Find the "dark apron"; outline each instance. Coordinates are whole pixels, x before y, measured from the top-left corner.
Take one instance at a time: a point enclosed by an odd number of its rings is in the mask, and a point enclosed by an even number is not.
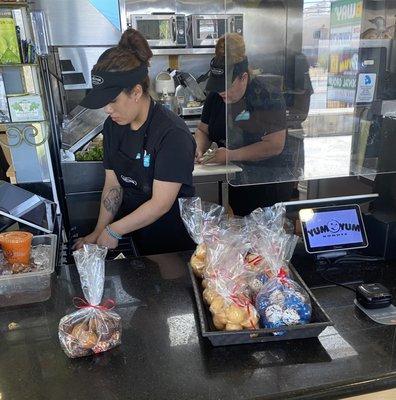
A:
[[[153,117],[158,106],[155,102],[150,108],[149,114],[140,149],[140,158],[132,158],[122,151],[121,144],[123,143],[121,139],[114,166],[114,171],[120,184],[123,189],[123,200],[120,212],[120,217],[123,217],[133,212],[152,197],[152,189],[154,177],[154,164],[153,155],[147,154],[147,141]],[[178,201],[176,200],[170,211],[152,224],[144,228],[138,230],[132,233],[132,238],[139,255],[145,255],[187,250],[193,249],[194,245],[187,232],[184,226],[179,213]]]

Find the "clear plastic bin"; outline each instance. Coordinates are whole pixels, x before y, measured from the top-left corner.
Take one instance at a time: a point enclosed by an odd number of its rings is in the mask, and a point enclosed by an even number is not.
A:
[[[0,307],[12,306],[40,302],[48,300],[51,296],[51,277],[55,267],[56,258],[57,236],[52,234],[33,237],[32,246],[43,245],[51,245],[50,260],[50,268],[46,270],[10,275],[4,275],[0,276]]]

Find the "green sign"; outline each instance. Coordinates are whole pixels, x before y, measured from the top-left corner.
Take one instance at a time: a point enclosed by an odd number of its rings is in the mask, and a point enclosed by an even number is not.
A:
[[[340,0],[331,3],[331,25],[332,27],[344,25],[351,25],[356,24],[361,22],[363,10],[363,0]]]
[[[328,86],[335,88],[346,89],[355,89],[356,85],[356,76],[352,76],[332,75],[334,76],[329,76],[328,81]]]

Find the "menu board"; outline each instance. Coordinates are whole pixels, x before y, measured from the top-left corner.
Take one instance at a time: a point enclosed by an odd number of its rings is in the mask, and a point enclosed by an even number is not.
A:
[[[327,99],[329,107],[347,107],[353,105],[355,96],[356,80],[356,75],[358,71],[358,57],[359,43],[363,11],[363,0],[340,0],[331,3],[331,14],[330,41],[329,45],[330,49],[328,83]]]

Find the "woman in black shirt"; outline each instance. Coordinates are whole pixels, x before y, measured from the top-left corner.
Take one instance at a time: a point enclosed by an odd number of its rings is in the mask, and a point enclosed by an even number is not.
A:
[[[79,248],[85,243],[95,243],[115,249],[122,236],[131,233],[140,254],[151,254],[182,250],[194,247],[180,218],[177,199],[194,195],[192,176],[195,148],[195,144],[185,123],[173,113],[151,99],[148,93],[149,82],[148,67],[152,53],[146,40],[137,30],[129,29],[122,35],[119,45],[105,51],[100,57],[92,72],[93,89],[82,102],[83,107],[95,109],[103,107],[109,115],[103,127],[105,180],[102,196],[99,218],[95,230],[87,236],[78,240],[75,247]]]
[[[212,142],[216,142],[219,147],[214,158],[210,159],[210,163],[235,163],[241,166],[243,170],[229,188],[229,202],[235,214],[246,215],[256,208],[272,205],[277,202],[288,200],[292,195],[293,183],[264,185],[251,185],[256,183],[277,181],[286,164],[286,110],[283,98],[279,90],[271,89],[258,78],[251,79],[243,39],[239,34],[226,34],[227,38],[221,37],[217,43],[215,56],[211,63],[210,76],[207,85],[208,94],[204,107],[200,123],[195,133],[197,146],[196,161],[200,162],[201,158]],[[227,45],[228,75],[232,80],[225,91],[225,49]],[[226,133],[226,120],[228,124],[228,139]],[[229,108],[226,115],[226,102]]]

